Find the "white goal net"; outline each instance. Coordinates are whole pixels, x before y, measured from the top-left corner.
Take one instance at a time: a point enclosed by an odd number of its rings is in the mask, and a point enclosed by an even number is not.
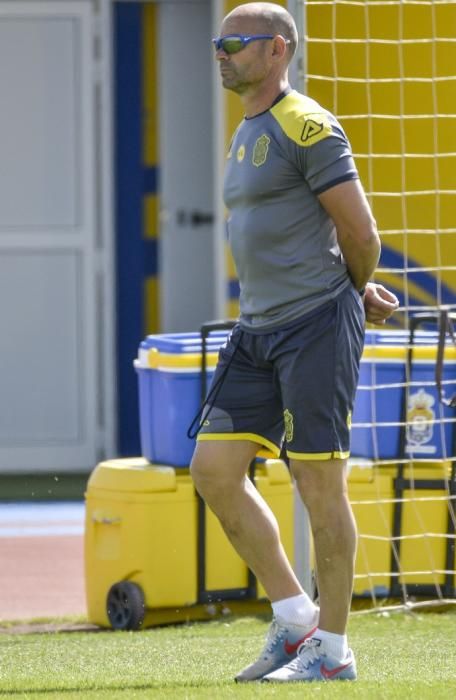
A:
[[[308,0],[303,4],[304,36],[300,58],[307,93],[335,114],[347,132],[366,193],[371,203],[382,239],[382,255],[376,279],[397,294],[402,306],[385,330],[368,329],[353,424],[353,445],[349,488],[360,533],[355,576],[355,596],[383,605],[392,597],[409,606],[420,600],[440,603],[456,598],[455,550],[456,508],[456,406],[449,405],[456,394],[456,347],[450,335],[456,315],[456,0]]]

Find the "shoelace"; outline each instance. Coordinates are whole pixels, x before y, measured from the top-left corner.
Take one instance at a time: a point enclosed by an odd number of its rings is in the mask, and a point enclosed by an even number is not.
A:
[[[263,653],[271,653],[276,645],[283,640],[287,631],[285,627],[283,627],[274,619],[269,630],[267,635],[266,642]]]
[[[311,637],[303,642],[298,649],[297,655],[287,666],[287,668],[298,671],[300,671],[308,668],[313,662],[318,660],[325,655],[320,649],[320,641]]]

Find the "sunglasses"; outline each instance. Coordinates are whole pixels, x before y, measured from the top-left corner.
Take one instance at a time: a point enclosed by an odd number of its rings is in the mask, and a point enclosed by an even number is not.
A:
[[[252,41],[273,39],[274,35],[251,35],[251,36],[232,34],[234,35],[228,35],[212,39],[216,51],[222,50],[228,54],[234,54],[242,50]]]

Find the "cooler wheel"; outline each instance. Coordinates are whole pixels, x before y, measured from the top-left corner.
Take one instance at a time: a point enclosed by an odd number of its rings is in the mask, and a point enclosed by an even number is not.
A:
[[[127,581],[122,581],[113,585],[110,589],[107,598],[107,614],[113,628],[119,630],[137,630],[141,627],[144,620],[145,612],[145,603],[144,594],[140,586],[134,583]]]

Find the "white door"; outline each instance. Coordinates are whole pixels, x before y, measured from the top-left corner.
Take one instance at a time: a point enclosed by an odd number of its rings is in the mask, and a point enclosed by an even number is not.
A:
[[[96,103],[94,31],[94,4],[90,0],[42,2],[16,0],[0,4],[0,207],[0,471],[89,470],[106,445],[106,435],[103,431],[104,392],[99,337],[107,326],[102,313],[104,284],[100,189],[95,197],[97,182]]]
[[[202,322],[212,319],[220,314],[220,285],[224,285],[217,271],[220,245],[214,234],[214,175],[213,96],[212,4],[211,0],[198,0],[194,2],[168,0],[160,4],[159,27],[160,150],[161,173],[160,178],[161,215],[160,232],[161,317],[163,331],[197,331]]]

